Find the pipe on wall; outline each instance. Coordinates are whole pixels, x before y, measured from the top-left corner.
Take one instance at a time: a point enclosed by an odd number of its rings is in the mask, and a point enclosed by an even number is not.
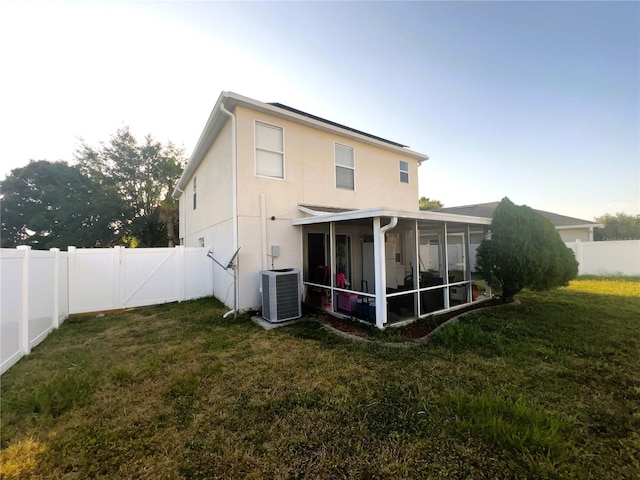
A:
[[[266,199],[264,193],[259,193],[260,209],[260,222],[261,244],[262,253],[261,258],[261,270],[266,270],[268,265],[267,252],[267,227],[266,204]]]
[[[392,217],[387,225],[380,226],[380,217],[374,217],[373,221],[374,241],[375,284],[376,318],[376,327],[382,330],[387,322],[386,293],[386,286],[385,233],[390,230],[396,227],[398,223],[398,217]]]
[[[238,247],[238,225],[237,202],[237,150],[236,141],[237,135],[236,128],[236,116],[228,110],[226,108],[224,103],[220,103],[220,111],[230,117],[232,122],[231,158],[232,164],[232,226],[233,246],[232,251],[237,251]],[[234,315],[238,310],[239,287],[238,274],[239,259],[236,259],[235,265],[234,294]]]

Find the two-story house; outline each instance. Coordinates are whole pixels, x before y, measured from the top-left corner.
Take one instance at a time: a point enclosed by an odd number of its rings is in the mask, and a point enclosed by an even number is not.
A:
[[[471,289],[472,244],[479,243],[491,219],[418,211],[418,167],[429,156],[411,150],[404,145],[353,129],[277,103],[264,103],[229,92],[222,92],[173,193],[180,205],[180,237],[182,245],[207,247],[222,264],[239,250],[234,266],[237,280],[221,267],[215,270],[213,294],[231,307],[240,310],[261,307],[260,271],[297,267],[302,273],[300,288],[304,301],[334,313],[368,319],[381,328],[392,322],[405,321],[472,300]]]

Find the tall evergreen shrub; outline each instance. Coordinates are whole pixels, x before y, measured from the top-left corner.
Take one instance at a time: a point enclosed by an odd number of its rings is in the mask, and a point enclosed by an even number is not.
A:
[[[505,302],[511,302],[515,295],[524,288],[540,291],[566,285],[578,274],[578,264],[571,249],[566,246],[554,226],[545,218],[527,206],[517,206],[505,197],[495,211],[492,219],[491,230],[491,239],[484,239],[477,250],[476,269],[489,284],[502,290],[502,297]]]

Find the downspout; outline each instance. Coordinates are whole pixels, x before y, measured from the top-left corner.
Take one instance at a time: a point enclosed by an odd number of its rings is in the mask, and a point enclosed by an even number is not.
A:
[[[267,270],[268,261],[267,254],[267,228],[266,205],[266,199],[264,193],[259,193],[260,211],[260,223],[261,245],[262,254],[261,257],[261,270]]]
[[[236,123],[236,119],[235,115],[225,108],[224,103],[220,102],[220,111],[230,117],[232,122],[231,158],[232,164],[232,232],[233,244],[232,251],[235,252],[238,248],[238,226],[237,203],[237,170]],[[224,316],[225,317],[232,313],[236,314],[238,310],[239,284],[238,279],[238,271],[239,259],[236,259],[234,267],[234,303],[233,310],[226,313]]]
[[[183,227],[179,226],[179,231],[180,229],[181,228],[185,233],[184,242],[186,245],[186,208],[184,208],[184,202],[179,199],[181,197],[177,197],[174,195],[177,190],[180,194],[180,196],[184,195],[185,192],[177,186],[176,186],[172,195],[174,199],[179,201],[179,220],[182,216],[184,223]],[[184,209],[184,215],[180,215],[180,209]],[[180,235],[180,230],[178,234]]]
[[[383,329],[387,319],[386,296],[386,270],[385,233],[389,230],[395,228],[398,222],[398,217],[392,217],[390,221],[387,225],[380,227],[380,217],[374,217],[374,257],[376,277],[375,280],[376,289],[375,293],[376,311],[376,328]]]
[[[383,234],[389,230],[390,230],[396,227],[398,222],[398,217],[392,217],[390,223],[380,228],[380,234]]]

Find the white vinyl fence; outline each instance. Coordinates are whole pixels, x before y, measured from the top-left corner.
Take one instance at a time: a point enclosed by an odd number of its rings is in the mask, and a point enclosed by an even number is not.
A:
[[[94,312],[193,299],[212,295],[213,264],[207,257],[206,248],[188,248],[180,246],[173,248],[128,249],[121,247],[109,249],[78,249],[69,246],[68,252],[31,250],[29,246],[0,250],[0,375],[8,369],[40,342],[70,314]]]
[[[566,245],[573,250],[579,265],[579,275],[615,275],[640,276],[640,240],[627,240],[625,241],[587,242],[567,242]]]

